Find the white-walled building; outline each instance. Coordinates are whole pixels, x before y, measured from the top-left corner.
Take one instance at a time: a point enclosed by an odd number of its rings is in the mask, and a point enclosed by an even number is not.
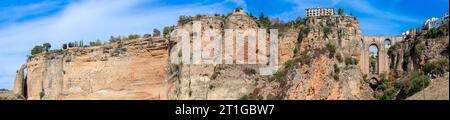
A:
[[[334,9],[332,8],[308,8],[305,10],[306,14],[307,17],[316,16],[330,16],[334,15]]]
[[[434,17],[426,20],[424,24],[425,26],[429,28],[429,29],[438,27],[444,24],[449,22],[449,15],[450,14],[446,13],[440,18],[438,18]]]

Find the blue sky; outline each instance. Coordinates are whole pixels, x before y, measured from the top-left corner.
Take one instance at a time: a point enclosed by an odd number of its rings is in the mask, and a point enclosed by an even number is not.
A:
[[[406,29],[419,26],[428,18],[436,16],[440,16],[444,13],[448,12],[449,4],[448,0],[340,0],[273,0],[269,2],[266,0],[227,0],[223,1],[213,0],[172,0],[168,1],[164,0],[0,0],[0,88],[12,88],[16,70],[25,62],[26,55],[30,54],[30,49],[35,45],[47,42],[51,43],[53,47],[59,49],[63,43],[77,40],[92,41],[99,39],[105,41],[112,35],[116,36],[121,35],[150,33],[153,28],[161,28],[168,25],[175,25],[179,15],[213,14],[216,13],[226,14],[238,6],[242,7],[254,15],[258,15],[262,12],[271,17],[278,17],[285,21],[294,19],[299,16],[304,17],[304,9],[311,7],[325,7],[344,8],[347,14],[352,13],[359,21],[364,35],[399,35]]]

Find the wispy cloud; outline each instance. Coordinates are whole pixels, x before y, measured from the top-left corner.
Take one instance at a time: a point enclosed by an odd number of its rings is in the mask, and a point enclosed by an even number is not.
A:
[[[8,26],[0,27],[0,41],[3,41],[0,45],[0,76],[2,76],[0,87],[11,88],[16,71],[24,61],[26,56],[34,45],[41,44],[45,42],[51,43],[54,48],[61,48],[62,43],[78,40],[91,41],[96,39],[100,39],[104,41],[112,35],[116,36],[118,35],[139,34],[150,33],[153,28],[161,28],[165,26],[176,24],[177,20],[180,15],[191,15],[209,13],[209,14],[218,13],[224,13],[233,9],[223,5],[230,2],[245,5],[245,2],[240,2],[237,0],[207,4],[197,3],[181,5],[168,5],[164,6],[154,5],[159,1],[129,0],[85,0],[71,3],[63,8],[60,12],[18,24],[12,24]],[[49,6],[45,3],[38,3],[30,6]],[[31,10],[40,7],[29,7]]]

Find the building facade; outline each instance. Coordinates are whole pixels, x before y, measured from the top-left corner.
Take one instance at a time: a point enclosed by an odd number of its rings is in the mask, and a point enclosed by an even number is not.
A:
[[[334,9],[332,8],[308,8],[305,10],[306,14],[307,17],[320,16],[330,16],[334,15]]]

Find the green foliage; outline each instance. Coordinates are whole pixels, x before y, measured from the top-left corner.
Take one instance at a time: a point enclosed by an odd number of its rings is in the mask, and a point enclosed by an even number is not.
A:
[[[390,91],[386,91],[382,93],[384,94],[383,95],[378,97],[379,100],[392,100],[393,96],[393,93]]]
[[[127,36],[129,37],[126,39],[131,40],[136,39],[140,37],[139,35],[135,34],[131,34]]]
[[[189,96],[192,96],[192,90],[189,90],[189,94],[188,92]]]
[[[297,17],[292,23],[292,27],[295,28],[297,28],[305,24],[305,19],[301,18],[302,17]]]
[[[355,59],[351,57],[346,57],[345,60],[345,64],[348,65],[356,65],[357,63]]]
[[[41,100],[45,95],[44,90],[43,92],[42,90],[39,94]]]
[[[419,56],[423,55],[423,53],[426,47],[426,45],[422,43],[420,43],[416,45],[415,48],[416,55]]]
[[[51,44],[49,43],[45,43],[44,42],[43,47],[46,52],[48,52],[51,47]]]
[[[249,98],[249,96],[248,95],[244,95],[240,97],[239,100],[248,100]]]
[[[272,24],[268,16],[265,16],[264,13],[261,12],[260,16],[259,17],[257,22],[259,26],[265,28],[269,28]]]
[[[334,71],[337,75],[338,74],[340,73],[340,69],[337,64],[335,64],[333,65]]]
[[[145,34],[142,36],[145,38],[150,38],[151,36],[151,34],[147,34],[149,33]]]
[[[74,43],[70,42],[68,44],[68,48],[74,47]]]
[[[442,58],[437,58],[439,59],[431,60],[431,61],[426,63],[423,68],[424,69],[422,69],[424,73],[429,74],[435,74],[439,75],[445,73],[447,71],[448,71],[449,62],[448,59]]]
[[[394,58],[396,54],[396,47],[397,46],[393,45],[389,47],[387,54],[392,58]]]
[[[170,32],[172,32],[174,30],[175,26],[167,26],[163,28],[163,35],[165,36],[170,34]]]
[[[94,42],[89,42],[89,45],[92,46],[98,46],[102,45],[101,41],[98,39]]]
[[[161,32],[157,29],[153,29],[153,36],[160,36],[161,34]]]
[[[120,35],[119,37],[117,37],[111,36],[109,40],[110,43],[117,42],[117,41],[121,41]]]
[[[299,50],[299,44],[295,44],[293,52],[295,55]]]
[[[335,64],[333,65],[334,71],[334,72],[333,76],[334,80],[339,80],[339,77],[340,69],[337,64]]]
[[[69,48],[68,47],[68,45],[67,44],[63,44],[62,48],[65,49]]]
[[[311,58],[312,60],[311,56],[308,55],[309,49],[306,49],[301,53],[300,58],[300,62],[303,64],[307,64],[308,66],[311,62]]]
[[[310,31],[310,28],[308,27],[304,27],[304,29],[303,27],[301,31],[303,35],[307,35]]]
[[[335,57],[334,56],[336,52],[336,46],[335,45],[331,43],[327,43],[326,45],[326,49],[329,53],[329,58]]]
[[[338,15],[343,15],[344,13],[344,9],[340,8],[336,11],[338,11]]]
[[[324,27],[323,30],[325,35],[327,35],[331,33],[332,32],[330,27]]]
[[[403,92],[404,90],[404,94],[407,96],[413,95],[415,93],[419,91],[428,86],[430,82],[430,78],[422,73],[418,71],[414,71],[410,73],[409,72],[408,76],[404,77],[401,81],[400,79],[400,87]]]
[[[277,98],[277,97],[271,94],[268,94],[266,97],[267,100],[276,100]]]
[[[253,75],[256,74],[256,70],[254,69],[249,68],[245,68],[243,71],[245,74],[251,76],[249,75]]]
[[[362,77],[364,82],[366,83],[370,83],[369,79],[367,79],[368,75],[367,74],[363,74],[363,76]]]
[[[37,45],[34,47],[33,48],[31,51],[31,55],[33,56],[37,54],[42,53],[44,51],[44,47],[40,45]]]
[[[287,69],[289,69],[287,68],[293,65],[293,61],[291,60],[287,60],[284,64],[283,66],[285,66],[282,68]]]
[[[444,34],[443,30],[442,30],[438,28],[432,28],[426,32],[425,37],[428,38],[434,38],[444,35]]]

